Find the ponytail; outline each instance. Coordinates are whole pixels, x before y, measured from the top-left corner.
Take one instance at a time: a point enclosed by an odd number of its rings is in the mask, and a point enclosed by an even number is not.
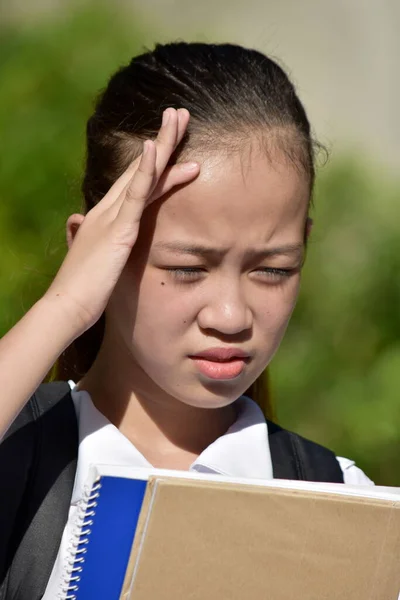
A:
[[[85,375],[92,365],[97,355],[101,345],[104,333],[105,319],[104,313],[99,320],[89,329],[78,338],[61,354],[50,375],[51,379],[63,381],[70,380],[77,382]]]

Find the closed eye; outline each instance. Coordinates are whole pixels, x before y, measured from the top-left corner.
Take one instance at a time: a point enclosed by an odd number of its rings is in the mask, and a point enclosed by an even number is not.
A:
[[[271,267],[261,267],[254,270],[253,273],[258,274],[263,278],[267,278],[273,282],[277,282],[281,281],[285,278],[288,278],[294,274],[298,272],[299,269],[295,268],[290,268],[286,269]]]
[[[260,280],[266,280],[272,283],[278,283],[298,272],[299,268],[290,268],[286,269],[271,267],[261,267],[250,272]],[[163,269],[168,271],[175,280],[182,282],[194,282],[199,280],[208,270],[204,267],[199,267],[191,266],[189,267],[167,267]]]
[[[202,267],[169,267],[164,269],[171,273],[174,278],[179,281],[193,281],[198,280],[201,276],[206,270]]]

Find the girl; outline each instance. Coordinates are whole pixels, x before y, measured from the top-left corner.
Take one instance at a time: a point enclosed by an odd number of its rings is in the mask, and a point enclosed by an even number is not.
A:
[[[265,419],[265,397],[255,395],[260,377],[280,344],[297,298],[310,221],[308,216],[314,181],[314,148],[306,113],[286,75],[278,65],[261,53],[232,45],[172,43],[137,57],[112,77],[87,125],[87,164],[83,185],[85,213],[72,215],[67,221],[68,254],[48,291],[0,342],[0,377],[2,392],[0,430],[6,434],[3,449],[35,423],[51,423],[49,438],[43,435],[44,448],[53,434],[55,441],[42,460],[55,460],[62,451],[61,435],[69,439],[79,459],[72,473],[69,495],[60,492],[52,509],[52,523],[61,522],[65,532],[55,526],[38,556],[38,543],[20,569],[24,540],[42,528],[32,525],[59,483],[63,465],[53,475],[34,510],[14,508],[14,516],[3,510],[7,534],[2,536],[3,592],[13,598],[37,598],[51,600],[64,593],[61,575],[72,524],[90,463],[112,463],[198,471],[248,477],[300,477],[368,484],[373,483],[349,460],[332,457],[330,453],[291,434],[291,443],[302,451],[282,450],[278,461],[270,443],[279,429]],[[78,440],[72,427],[57,426],[53,384],[46,386],[26,404],[58,357],[58,378],[70,381],[71,393],[63,386],[61,395],[73,406]],[[34,486],[37,459],[26,478]],[[15,506],[26,507],[29,486]],[[14,452],[11,479],[18,478]],[[45,554],[51,537],[55,551]],[[295,462],[300,474],[291,475]],[[11,459],[2,459],[9,469]]]

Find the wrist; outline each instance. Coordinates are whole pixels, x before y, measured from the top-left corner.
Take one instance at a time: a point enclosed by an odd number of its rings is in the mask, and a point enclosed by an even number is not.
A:
[[[65,346],[67,346],[83,333],[87,328],[77,312],[72,305],[59,295],[55,294],[47,293],[39,300],[32,309],[44,315],[45,328],[54,333],[57,331],[60,337],[64,340]]]

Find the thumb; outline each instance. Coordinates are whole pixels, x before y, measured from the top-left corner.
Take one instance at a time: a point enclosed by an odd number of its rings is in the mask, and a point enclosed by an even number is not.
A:
[[[150,202],[160,197],[170,191],[174,187],[189,182],[197,177],[200,171],[200,165],[196,162],[186,162],[173,165],[165,170],[151,195]]]

